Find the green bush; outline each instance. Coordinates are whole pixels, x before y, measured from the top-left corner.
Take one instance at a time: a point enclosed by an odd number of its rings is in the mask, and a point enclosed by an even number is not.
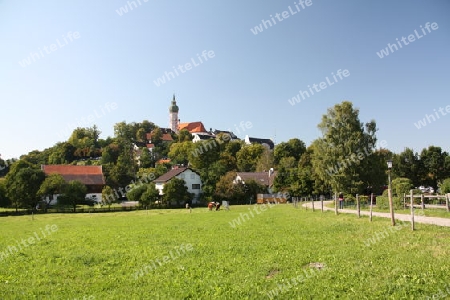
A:
[[[356,203],[356,199],[355,196],[351,195],[352,194],[348,194],[344,196],[344,200],[346,204],[352,204]]]
[[[450,193],[450,178],[448,178],[444,180],[440,185],[441,193],[444,194]]]
[[[376,199],[376,204],[377,208],[386,209],[390,208],[389,207],[389,198],[386,196],[378,196]],[[394,209],[403,209],[403,198],[401,197],[392,197]]]
[[[407,178],[405,178],[399,177],[401,178],[397,178],[392,181],[392,185],[393,193],[398,196],[402,196],[405,192],[407,194],[413,186],[411,180]]]

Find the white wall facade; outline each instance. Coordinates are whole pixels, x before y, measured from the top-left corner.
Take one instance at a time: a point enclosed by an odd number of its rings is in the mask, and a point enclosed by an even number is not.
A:
[[[199,174],[198,174],[194,172],[190,169],[186,169],[185,171],[174,177],[176,177],[184,180],[189,192],[194,194],[194,199],[193,197],[192,203],[195,204],[199,202],[199,198],[201,193],[202,183]],[[156,183],[155,186],[157,190],[158,188],[160,196],[161,195],[163,195],[163,191],[164,185],[166,183]]]

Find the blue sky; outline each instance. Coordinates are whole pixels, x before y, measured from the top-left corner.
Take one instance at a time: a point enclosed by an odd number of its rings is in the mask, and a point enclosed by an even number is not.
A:
[[[344,100],[352,101],[360,111],[360,119],[364,122],[375,119],[379,129],[377,136],[393,152],[400,152],[407,146],[419,152],[430,145],[440,146],[450,152],[450,141],[447,133],[450,123],[450,113],[445,112],[450,103],[448,88],[450,81],[450,2],[445,0],[358,1],[312,0],[302,6],[297,0],[265,1],[163,1],[159,0],[111,1],[22,1],[2,0],[0,4],[0,93],[1,103],[0,134],[0,153],[3,159],[17,157],[35,149],[42,150],[67,139],[75,127],[97,125],[102,132],[101,137],[113,136],[113,125],[120,121],[139,122],[146,119],[162,127],[168,127],[168,107],[175,92],[182,122],[202,121],[206,128],[234,130],[241,139],[247,134],[254,137],[271,138],[277,143],[298,137],[308,145],[321,135],[316,126],[327,109]],[[185,70],[159,86],[155,82],[165,74],[192,61],[190,70]],[[323,88],[298,103],[290,104],[288,100],[322,82]],[[403,38],[409,44],[393,47],[383,59],[376,53]],[[338,70],[348,70],[346,77],[332,81]],[[206,60],[197,58],[205,51],[214,54]],[[267,25],[257,34],[252,33],[263,21]],[[242,122],[252,125],[235,129]],[[424,29],[428,21],[434,28]]]

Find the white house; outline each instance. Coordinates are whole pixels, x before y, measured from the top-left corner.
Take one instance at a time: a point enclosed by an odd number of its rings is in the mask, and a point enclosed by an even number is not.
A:
[[[175,167],[171,169],[171,170],[154,180],[155,186],[159,191],[160,195],[163,195],[163,189],[165,184],[175,177],[184,180],[189,192],[195,194],[191,204],[195,204],[199,202],[199,198],[201,193],[202,181],[201,183],[200,175],[190,168],[186,167]]]
[[[193,138],[192,141],[194,143],[206,140],[214,139],[215,137],[216,136],[206,133],[202,133],[198,132],[200,133],[192,133]]]

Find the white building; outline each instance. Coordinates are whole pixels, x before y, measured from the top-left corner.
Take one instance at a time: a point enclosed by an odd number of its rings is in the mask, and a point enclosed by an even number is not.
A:
[[[199,202],[199,198],[201,193],[202,183],[200,177],[200,175],[190,168],[186,167],[175,167],[153,181],[155,184],[156,189],[158,189],[160,195],[163,195],[163,189],[165,184],[175,177],[184,180],[189,192],[195,194],[191,204],[195,204]]]

